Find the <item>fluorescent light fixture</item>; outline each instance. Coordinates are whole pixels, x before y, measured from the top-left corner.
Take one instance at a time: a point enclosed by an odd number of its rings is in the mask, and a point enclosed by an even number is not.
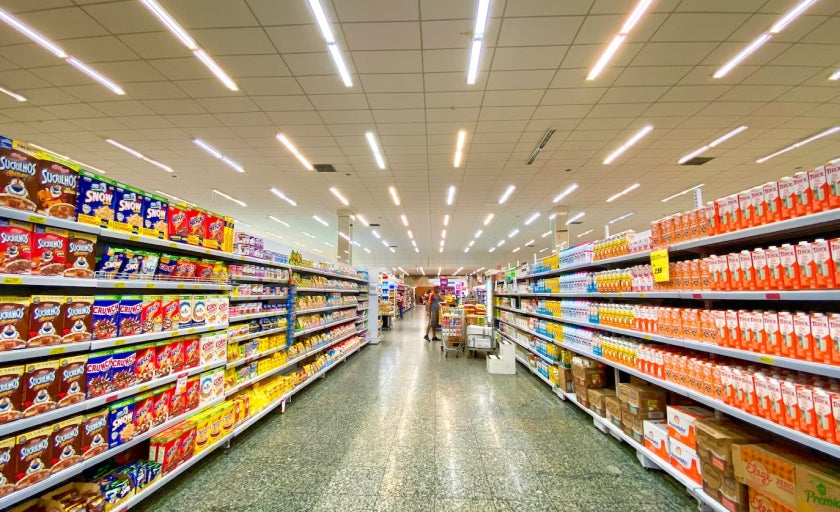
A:
[[[326,227],[330,226],[329,225],[327,222],[318,216],[317,215],[313,215],[312,218],[318,222]]]
[[[439,253],[442,253],[444,249],[442,246],[440,247],[439,248]]]
[[[391,196],[392,200],[396,206],[400,206],[401,204],[399,196],[397,191],[395,187],[391,186],[389,188],[389,192]]]
[[[190,50],[195,50],[199,47],[193,39],[167,11],[160,6],[156,0],[141,0],[141,1],[177,38]]]
[[[467,77],[467,82],[470,86],[475,83],[477,75],[481,52],[481,45],[485,32],[489,10],[489,0],[478,0],[475,23],[469,61]]]
[[[830,75],[828,79],[832,81],[835,81],[840,80],[840,69],[839,69]]]
[[[549,220],[553,220],[557,217],[557,213],[553,213],[549,216]]]
[[[742,125],[737,128],[731,131],[716,139],[709,144],[709,147],[715,147],[727,140],[742,132],[749,127],[745,125]]]
[[[475,270],[475,272],[476,274],[485,269],[485,267],[480,267],[480,268]]]
[[[441,235],[442,238],[445,239],[447,234],[447,230],[445,229],[443,229]]]
[[[351,241],[350,237],[346,234],[343,232],[339,231],[338,233],[340,237],[341,237],[348,241]]]
[[[565,225],[569,225],[582,218],[585,216],[585,212],[581,212],[571,217],[565,224]]]
[[[304,166],[308,170],[312,171],[315,168],[309,162],[286,137],[283,133],[278,133],[276,136],[279,141],[286,147],[288,151],[292,153]]]
[[[526,247],[529,246],[533,246],[535,242],[535,240],[533,239],[531,240],[530,240],[524,244]]]
[[[818,139],[840,132],[840,126],[836,126],[796,143],[770,155],[761,158],[755,161],[757,163],[762,163],[774,157],[798,148]]]
[[[156,161],[144,156],[142,159],[143,160],[167,172],[172,173],[175,171],[170,167],[160,162]]]
[[[454,185],[449,187],[446,201],[447,205],[452,205],[454,201],[455,191],[456,193],[456,188]]]
[[[335,245],[325,241],[324,243],[323,241],[324,245],[330,246],[328,247],[335,247]]]
[[[376,237],[374,238],[380,239],[381,237],[381,236],[376,230],[372,230],[372,234]]]
[[[272,215],[269,215],[268,217],[269,219],[274,221],[285,226],[286,227],[290,227],[290,225],[286,222]]]
[[[370,225],[368,221],[361,215],[360,214],[356,214],[356,218],[362,222],[366,227],[369,227]]]
[[[771,35],[767,33],[763,33],[756,39],[743,49],[714,73],[713,78],[718,79],[724,77],[733,69],[750,55],[756,51],[768,41],[771,37]]]
[[[407,234],[410,239],[414,239],[413,234],[411,230],[407,230]]]
[[[350,240],[351,245],[358,247],[362,247],[361,246],[358,242],[354,240]]]
[[[641,18],[653,0],[640,0],[631,14],[625,22],[619,33],[622,34],[628,34]]]
[[[459,267],[452,275],[457,274],[463,270],[463,267]]]
[[[551,231],[548,231],[544,233],[540,236],[543,238],[544,238],[551,234]]]
[[[479,230],[478,229],[474,235],[475,238],[479,238],[483,233],[483,231],[484,230],[480,229]]]
[[[516,187],[513,185],[509,185],[498,201],[498,204],[504,204],[515,190]]]
[[[24,96],[2,87],[0,87],[0,92],[1,92],[11,97],[17,101],[20,102],[26,102],[27,100]]]
[[[481,40],[473,40],[471,44],[470,58],[468,66],[467,83],[469,85],[475,85],[481,53]]]
[[[313,235],[305,231],[300,232],[309,238],[316,239],[316,236]]]
[[[363,248],[363,249],[366,253],[370,254],[371,253],[370,249],[369,249],[366,247]]]
[[[347,68],[337,44],[331,42],[328,46],[329,53],[338,71],[343,83],[347,87],[352,87],[353,85],[352,79]]]
[[[538,218],[539,218],[540,214],[541,213],[537,212],[533,214],[532,214],[529,218],[525,220],[525,225],[529,225]]]
[[[443,225],[446,226],[448,226],[450,218],[450,215],[448,214],[447,213],[444,217]]]
[[[423,267],[419,267],[419,269],[420,273],[424,276],[426,275],[424,270]]]
[[[553,199],[553,203],[556,203],[560,201],[578,188],[578,185],[575,183],[573,183],[560,193]]]
[[[700,188],[704,186],[704,184],[700,184],[690,188],[677,193],[661,200],[662,203],[667,202],[675,198],[686,194]]]
[[[417,244],[415,239],[413,239],[412,238],[411,243],[414,247],[417,247]]]
[[[440,276],[442,269],[442,267],[439,267],[438,269],[437,276]]]
[[[628,149],[637,143],[643,137],[653,130],[653,125],[647,125],[635,134],[623,145],[608,156],[603,162],[604,165],[608,165],[611,163]]]
[[[382,239],[382,243],[385,247],[390,248],[390,246],[387,241],[383,240]]]
[[[486,226],[493,220],[495,214],[491,213],[484,218],[483,225]]]
[[[514,253],[518,252],[521,248],[522,247],[517,247],[512,250],[513,254]]]
[[[312,10],[317,23],[322,34],[327,43],[331,43],[335,42],[334,36],[320,0],[309,0],[308,2]]]
[[[817,0],[802,0],[793,8],[789,11],[772,26],[769,30],[769,34],[776,34],[780,32],[789,24],[797,18],[809,7],[814,4]]]
[[[540,253],[541,253],[548,250],[547,246],[546,248],[544,248],[537,252]]]
[[[496,246],[499,247],[500,247],[505,244],[505,240],[503,239],[498,242],[497,242]]]
[[[204,150],[230,167],[239,172],[245,172],[243,168],[239,164],[232,160],[222,154],[212,146],[205,142],[199,139],[193,139],[193,142]]]
[[[377,163],[380,169],[385,169],[385,163],[373,132],[367,131],[365,135],[371,149],[374,154]]]
[[[678,164],[682,164],[692,159],[710,149],[710,146],[704,146],[684,156],[678,160]]]
[[[239,90],[238,86],[203,49],[197,49],[192,52],[230,91],[237,91]]]
[[[464,253],[468,253],[470,249],[470,247],[466,247],[464,250]]]
[[[155,193],[171,199],[178,202],[187,204],[191,206],[195,206],[193,203],[189,202],[178,197],[167,193],[160,190],[154,190]]]
[[[623,43],[626,38],[626,34],[617,34],[609,44],[587,76],[586,79],[590,81],[595,79],[603,70]]]
[[[285,201],[291,205],[293,206],[297,206],[297,203],[283,193],[277,189],[272,187],[270,191],[279,198]]]
[[[496,249],[496,247],[492,247],[487,251],[490,253],[494,252]]]
[[[608,224],[612,224],[618,222],[627,218],[633,215],[634,215],[634,211],[629,213],[625,214],[609,221]]]
[[[396,252],[394,248],[393,247],[389,247],[390,252],[394,253]],[[419,252],[418,250],[417,252]]]
[[[402,222],[406,227],[409,226],[409,223],[406,215],[405,214],[401,214],[401,218],[400,216]]]
[[[13,16],[4,10],[0,9],[0,19],[47,50],[54,54],[57,58],[66,59],[69,55],[56,44],[51,41]]]
[[[467,245],[470,247],[472,247],[475,243],[476,241],[475,240],[471,240],[469,244]]]
[[[247,207],[247,204],[242,201],[216,189],[211,189],[213,193],[214,193],[239,205],[243,207]]]
[[[526,165],[531,165],[536,159],[540,154],[547,144],[547,143],[556,131],[557,130],[549,128],[545,133],[540,141],[526,162]]]
[[[518,228],[516,229],[515,229],[509,233],[508,238],[512,238],[518,234],[520,230]]]
[[[106,142],[120,149],[129,153],[136,157],[149,163],[170,173],[174,172],[172,168],[162,163],[144,156],[143,154],[131,148],[113,140],[114,139],[106,139]]]
[[[349,202],[348,201],[341,193],[336,187],[330,187],[329,191],[345,206],[349,206]]]
[[[612,202],[620,197],[625,195],[639,187],[640,185],[638,182],[627,187],[620,192],[609,197],[605,202]]]
[[[464,141],[465,143],[466,131],[464,130],[459,130],[456,145],[456,151],[454,159],[454,167],[459,168],[462,160]]]

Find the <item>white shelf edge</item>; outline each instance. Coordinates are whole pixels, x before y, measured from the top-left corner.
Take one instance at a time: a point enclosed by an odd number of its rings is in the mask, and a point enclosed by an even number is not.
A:
[[[314,313],[328,311],[344,309],[353,308],[358,306],[358,302],[357,304],[352,304],[336,306],[332,306],[320,308],[296,311],[293,310],[292,313],[296,315],[301,315]]]
[[[52,356],[56,356],[60,357],[69,354],[87,351],[91,349],[91,341],[83,342],[69,344],[27,348],[0,352],[0,363],[4,363]]]
[[[501,331],[497,331],[501,336],[540,358],[542,360],[548,364],[555,365],[559,363],[559,361],[554,361],[542,354],[536,351],[530,347],[509,336],[505,333]]]
[[[265,277],[253,276],[246,276],[231,276],[230,280],[233,282],[252,282],[263,283],[280,284],[284,284],[288,285],[289,281],[288,279],[269,278]]]
[[[254,319],[256,319],[274,316],[287,316],[289,311],[268,311],[264,312],[254,313],[232,317],[229,318],[229,323],[233,323],[247,321]]]
[[[229,296],[230,302],[252,301],[267,300],[283,300],[288,299],[288,294],[282,295],[277,295],[268,294],[264,295],[254,295],[250,296],[240,295],[233,295]]]

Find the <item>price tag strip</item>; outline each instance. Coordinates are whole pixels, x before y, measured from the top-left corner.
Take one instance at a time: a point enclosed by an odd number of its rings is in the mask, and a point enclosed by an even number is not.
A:
[[[654,281],[657,282],[666,282],[670,281],[669,270],[669,258],[668,249],[666,249],[651,251],[650,255],[650,259]]]

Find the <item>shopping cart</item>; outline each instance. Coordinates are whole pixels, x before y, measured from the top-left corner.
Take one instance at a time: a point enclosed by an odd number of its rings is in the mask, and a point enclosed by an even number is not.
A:
[[[464,350],[465,342],[465,323],[463,310],[453,307],[443,307],[440,311],[440,322],[442,334],[441,351],[444,357],[448,357],[448,353],[454,352],[457,359]]]

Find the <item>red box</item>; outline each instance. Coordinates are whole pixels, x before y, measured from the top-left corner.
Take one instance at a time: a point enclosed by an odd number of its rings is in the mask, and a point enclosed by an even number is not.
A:
[[[193,456],[195,450],[196,428],[196,423],[192,420],[187,420],[182,423],[183,426],[181,435],[179,441],[179,454],[180,462],[188,460]]]
[[[840,161],[836,161],[833,163],[828,164],[825,166],[826,179],[828,186],[828,209],[840,208]]]
[[[183,342],[184,364],[184,368],[187,369],[198,367],[200,364],[200,345],[198,336],[193,338],[185,339]]]
[[[180,464],[182,429],[180,425],[167,429],[153,437],[150,443],[150,451],[149,458],[154,461],[162,465],[161,473],[164,475],[173,470]]]
[[[780,220],[786,220],[794,217],[796,201],[796,187],[793,177],[782,177],[778,183],[778,187],[781,207],[779,216]]]
[[[154,405],[153,409],[154,421],[154,426],[156,427],[168,421],[170,417],[170,413],[169,409],[171,400],[171,396],[174,390],[173,386],[169,385],[157,391],[154,396]]]
[[[700,473],[700,468],[699,459],[695,450],[678,441],[673,439],[669,439],[670,447],[670,464],[676,469],[698,484],[702,484],[702,479]]]
[[[193,208],[188,211],[187,218],[187,243],[191,245],[202,245],[203,240],[206,238],[206,226],[208,214],[204,211],[196,208]]]
[[[183,371],[185,366],[184,349],[182,340],[176,340],[169,343],[169,355],[171,367],[171,373],[177,373]]]
[[[200,376],[195,376],[187,380],[184,393],[186,398],[185,401],[185,407],[187,411],[191,411],[197,409],[200,403]]]
[[[185,206],[170,203],[168,206],[167,218],[168,216],[168,232],[169,240],[186,243],[189,232],[188,221],[189,209]]]
[[[225,222],[223,218],[207,213],[204,228],[205,237],[202,242],[202,246],[214,249],[222,249],[224,242],[224,232]]]
[[[667,428],[669,439],[678,441],[690,448],[696,449],[696,433],[694,424],[697,420],[709,418],[714,416],[713,411],[701,407],[693,406],[675,406],[669,405],[667,408]]]
[[[141,323],[143,333],[154,332],[161,332],[163,320],[162,299],[158,296],[145,296],[141,311]]]
[[[157,377],[156,354],[156,347],[152,344],[142,345],[137,347],[135,355],[135,364],[134,371],[137,384],[151,381]]]
[[[827,174],[824,166],[820,166],[808,172],[808,176],[812,205],[812,210],[814,213],[830,209],[829,200],[829,186],[827,180]]]

